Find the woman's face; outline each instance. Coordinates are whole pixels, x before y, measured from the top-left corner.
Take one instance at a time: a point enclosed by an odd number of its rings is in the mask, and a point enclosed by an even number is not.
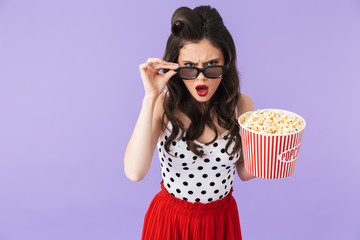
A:
[[[185,43],[183,47],[180,51],[178,59],[178,63],[180,67],[186,67],[184,66],[202,68],[207,66],[216,65],[224,65],[224,58],[222,53],[220,49],[216,48],[208,39],[204,39],[196,43],[192,42]],[[191,80],[182,80],[190,93],[197,101],[201,102],[205,102],[209,101],[214,94],[218,87],[222,79],[223,78],[212,79],[206,78],[202,72],[195,79]]]

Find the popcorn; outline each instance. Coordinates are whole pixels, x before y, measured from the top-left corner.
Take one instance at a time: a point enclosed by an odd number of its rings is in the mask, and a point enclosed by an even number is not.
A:
[[[304,126],[304,121],[299,116],[288,113],[282,112],[278,112],[267,110],[257,110],[246,116],[242,124],[246,128],[262,133],[273,134],[285,134],[295,132],[301,130]]]

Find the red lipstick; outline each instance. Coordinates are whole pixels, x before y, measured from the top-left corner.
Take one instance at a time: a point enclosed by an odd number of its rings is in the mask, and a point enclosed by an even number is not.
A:
[[[197,85],[196,88],[197,94],[201,97],[203,97],[207,95],[209,88],[208,90],[208,86],[204,85]]]

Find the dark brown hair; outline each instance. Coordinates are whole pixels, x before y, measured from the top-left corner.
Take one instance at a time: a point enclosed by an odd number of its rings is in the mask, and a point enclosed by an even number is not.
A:
[[[186,7],[180,7],[174,13],[171,20],[171,33],[168,39],[165,51],[163,58],[165,61],[177,63],[180,50],[186,42],[198,42],[203,39],[209,40],[213,45],[221,50],[225,60],[225,64],[229,67],[226,71],[218,88],[204,109],[200,108],[200,103],[193,98],[182,81],[177,74],[172,77],[167,84],[168,93],[165,98],[164,103],[164,114],[162,120],[165,125],[165,116],[171,123],[173,127],[170,135],[165,142],[165,150],[169,153],[171,144],[177,137],[181,133],[178,139],[183,138],[187,143],[189,149],[198,156],[203,156],[202,147],[194,142],[202,133],[207,124],[216,134],[215,138],[207,144],[211,144],[219,137],[214,123],[211,117],[211,112],[215,113],[219,125],[223,128],[228,130],[227,135],[223,138],[228,139],[226,147],[226,151],[229,155],[233,155],[240,150],[241,144],[241,140],[239,132],[239,125],[236,118],[235,112],[239,96],[239,78],[236,66],[236,49],[232,38],[217,10],[208,6],[200,6],[193,9]],[[180,120],[174,114],[177,109],[182,112],[192,121],[186,132]],[[228,149],[232,141],[235,141],[234,147],[230,153]]]

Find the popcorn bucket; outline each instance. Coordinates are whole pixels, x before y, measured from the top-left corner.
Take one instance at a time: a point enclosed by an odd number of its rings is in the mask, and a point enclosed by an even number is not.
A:
[[[240,133],[242,140],[242,149],[244,157],[244,162],[246,170],[252,175],[260,178],[271,179],[284,178],[289,176],[294,173],[299,153],[302,135],[306,124],[304,119],[300,116],[294,113],[288,111],[277,109],[264,109],[261,111],[268,111],[282,113],[299,117],[304,123],[303,128],[295,132],[283,134],[272,134],[257,132],[246,127],[242,124],[244,121],[253,111],[247,112],[241,115],[238,120],[240,125]]]

